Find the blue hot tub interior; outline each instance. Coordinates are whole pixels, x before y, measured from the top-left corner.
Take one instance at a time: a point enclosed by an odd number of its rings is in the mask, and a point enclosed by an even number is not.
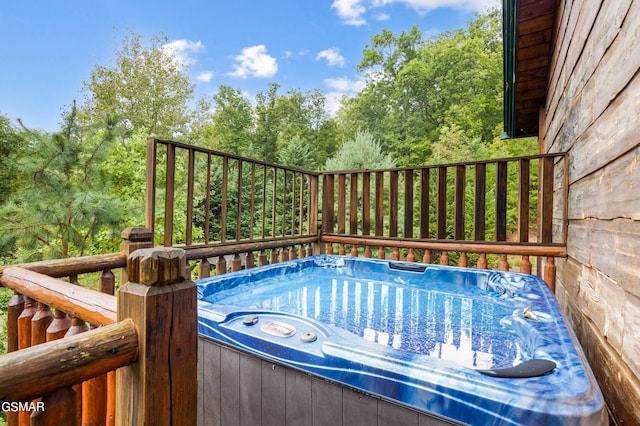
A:
[[[605,419],[602,397],[573,335],[567,328],[553,296],[541,280],[529,275],[334,256],[316,256],[198,281],[200,334],[257,354],[414,407],[427,412],[468,423],[559,424],[597,424]],[[481,371],[499,372],[514,366],[523,366],[535,359],[551,361],[552,371],[540,377],[500,378],[488,376]]]

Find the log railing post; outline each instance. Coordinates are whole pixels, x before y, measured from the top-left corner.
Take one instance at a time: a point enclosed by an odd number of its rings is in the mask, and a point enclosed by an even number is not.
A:
[[[153,235],[152,231],[146,228],[132,227],[122,231],[121,236],[123,240],[120,246],[120,252],[126,255],[127,257],[136,250],[139,249],[151,248],[154,246]],[[129,281],[128,276],[128,269],[126,268],[121,268],[120,279],[120,283],[123,284]]]
[[[196,425],[197,401],[197,316],[195,283],[186,279],[186,258],[184,250],[177,248],[140,249],[130,255],[127,261],[130,280],[118,290],[118,320],[132,318],[138,334],[139,346],[139,362],[117,370],[117,382],[116,425]]]

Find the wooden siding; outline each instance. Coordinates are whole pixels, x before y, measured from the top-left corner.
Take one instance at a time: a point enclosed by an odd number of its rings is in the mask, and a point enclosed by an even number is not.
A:
[[[544,121],[543,133],[547,152],[568,152],[569,157],[567,205],[554,202],[554,217],[563,217],[562,209],[567,209],[568,227],[554,226],[554,238],[559,238],[559,232],[567,232],[567,258],[557,261],[557,296],[583,346],[615,421],[621,424],[637,424],[640,420],[640,309],[640,195],[638,187],[640,180],[640,109],[640,1],[566,0],[558,4]]]
[[[350,426],[438,426],[455,424],[361,392],[334,382],[296,370],[220,344],[201,336],[199,340],[198,426],[232,426],[236,425],[267,426],[337,426],[341,425]]]

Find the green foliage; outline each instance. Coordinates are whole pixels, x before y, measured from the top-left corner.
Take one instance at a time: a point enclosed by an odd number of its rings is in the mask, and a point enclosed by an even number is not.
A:
[[[25,144],[24,138],[7,117],[0,115],[0,205],[10,198],[11,194],[15,189],[15,177],[18,172],[16,165],[10,159],[13,154],[23,149]]]
[[[391,156],[383,154],[380,145],[374,138],[372,134],[366,131],[358,131],[353,139],[347,141],[342,144],[334,156],[327,160],[325,166],[325,170],[373,169],[395,167],[395,163]]]
[[[281,150],[278,156],[278,162],[284,166],[293,167],[297,167],[309,170],[315,168],[315,162],[308,144],[299,137],[296,136]]]
[[[253,123],[252,114],[252,108],[249,100],[244,97],[240,91],[226,85],[221,85],[217,93],[213,95],[214,105],[214,110],[212,118],[212,124],[207,130],[205,137],[203,141],[204,145],[221,151],[238,155],[244,155],[248,151]]]
[[[362,92],[345,102],[338,114],[338,121],[343,134],[353,134],[357,128],[367,128],[379,142],[384,152],[389,153],[400,165],[409,166],[434,162],[432,155],[433,147],[443,135],[454,131],[458,138],[473,142],[464,160],[480,158],[485,154],[481,148],[493,140],[496,127],[502,120],[502,84],[501,17],[500,10],[496,9],[478,17],[467,28],[443,33],[425,40],[417,27],[397,35],[387,30],[373,37],[371,43],[365,48],[359,69],[368,73],[368,84]]]
[[[125,36],[122,47],[116,54],[115,64],[109,67],[98,65],[92,71],[90,81],[84,84],[86,96],[84,115],[87,121],[94,123],[106,114],[116,115],[122,119],[121,124],[129,131],[146,128],[152,136],[167,138],[185,138],[188,134],[188,125],[191,115],[188,104],[193,98],[194,86],[191,82],[184,63],[177,58],[167,47],[168,37],[163,34],[152,36],[147,45],[141,35],[132,32]]]
[[[62,131],[51,135],[25,129],[25,137],[28,141],[28,148],[11,158],[20,171],[19,184],[11,199],[0,207],[0,245],[5,247],[18,246],[12,257],[17,261],[30,261],[84,254],[92,238],[105,229],[117,231],[122,225],[122,202],[104,190],[109,186],[106,177],[98,165],[104,160],[115,137],[115,124],[111,119],[99,130],[87,135],[78,125],[75,106],[65,115]]]

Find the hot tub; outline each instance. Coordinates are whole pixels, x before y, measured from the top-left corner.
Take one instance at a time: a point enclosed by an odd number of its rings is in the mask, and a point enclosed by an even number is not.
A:
[[[607,419],[602,396],[575,336],[567,326],[553,296],[543,281],[531,275],[337,256],[320,255],[205,279],[198,281],[199,332],[201,336],[259,358],[277,363],[417,411],[429,417],[463,424],[584,425],[606,424]]]

